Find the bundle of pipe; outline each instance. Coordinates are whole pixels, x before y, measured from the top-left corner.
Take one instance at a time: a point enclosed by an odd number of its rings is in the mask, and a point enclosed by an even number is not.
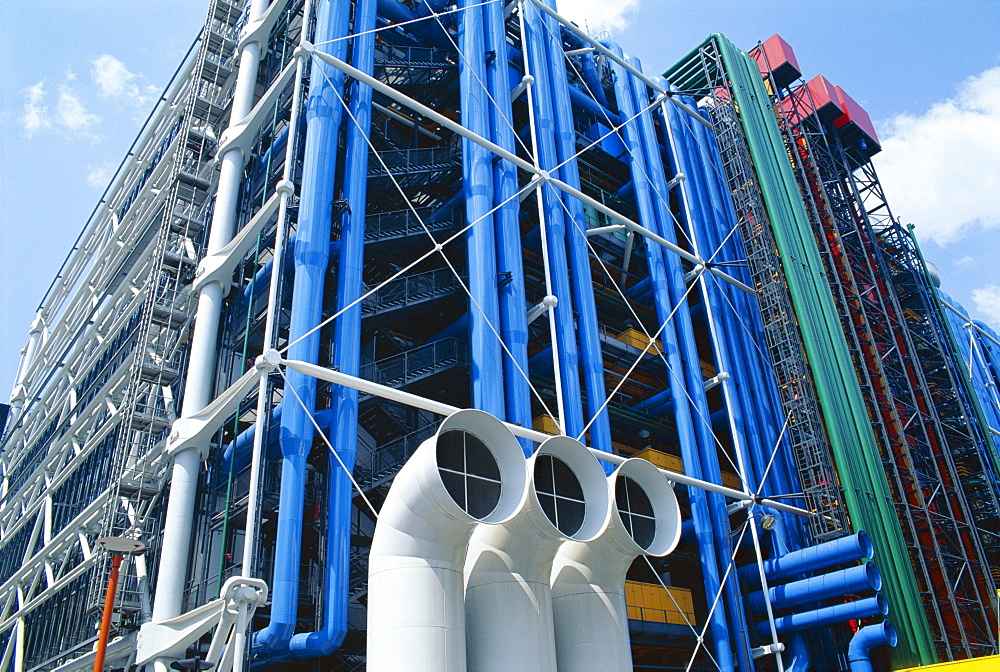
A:
[[[624,577],[633,560],[640,555],[664,556],[672,552],[679,542],[681,531],[680,511],[674,492],[662,473],[646,460],[632,458],[621,464],[607,480],[613,498],[603,530],[597,538],[589,542],[570,540],[563,543],[555,559],[551,579],[555,640],[558,669],[576,672],[600,672],[632,669],[631,650],[624,590]]]
[[[875,592],[871,596],[774,617],[774,627],[778,634],[790,634],[819,628],[856,619],[888,614],[888,603],[879,592],[882,584],[881,576],[873,562],[796,580],[790,580],[805,573],[818,572],[834,566],[869,558],[874,554],[871,542],[863,530],[856,534],[789,553],[779,557],[763,561],[761,566],[751,565],[740,568],[740,575],[752,584],[759,581],[761,567],[770,586],[766,598],[763,589],[747,596],[751,610],[758,614],[766,613],[768,600],[773,610],[787,610],[796,607],[864,593]],[[770,634],[770,622],[764,621],[755,626],[758,633],[763,636]]]
[[[694,477],[721,483],[721,473],[710,428],[695,420],[698,414],[706,418],[709,414],[703,388],[698,354],[691,326],[685,295],[686,289],[679,258],[673,255],[664,255],[658,245],[646,244],[645,248],[657,320],[665,325],[660,336],[672,384],[685,385],[689,394],[677,395],[673,408],[686,473]],[[734,648],[731,634],[739,631],[733,624],[743,621],[734,611],[740,603],[738,589],[733,582],[722,583],[720,567],[728,566],[728,517],[723,499],[692,487],[689,492],[706,594],[713,596],[723,593],[722,609],[715,612],[710,624],[716,662],[724,672],[734,670],[733,648],[737,650],[745,667],[749,667],[749,642],[742,633]],[[627,147],[640,224],[662,236],[673,238],[673,223],[657,193],[665,199],[667,194],[659,145],[654,137],[651,120],[647,124],[629,123],[622,128],[623,141]],[[622,66],[614,63],[615,91],[621,117],[628,119],[649,117],[640,113],[646,106],[641,83],[632,84],[633,76]],[[624,55],[618,44],[606,43],[607,48],[620,57]]]
[[[505,670],[554,670],[556,666],[556,649],[550,588],[553,561],[562,543],[568,539],[580,543],[590,542],[605,528],[609,511],[609,494],[604,473],[594,456],[579,442],[566,436],[557,436],[545,441],[527,461],[529,484],[525,499],[513,517],[498,525],[480,525],[472,535],[465,567],[468,670],[475,672],[501,672]]]
[[[321,321],[325,279],[329,260],[336,161],[343,109],[345,75],[317,60],[312,65],[309,94],[306,106],[306,127],[299,221],[293,255],[295,272],[289,330],[290,356],[309,362],[318,362],[320,332],[311,330]],[[280,421],[280,441],[282,461],[276,544],[281,551],[275,554],[270,620],[267,626],[254,634],[254,650],[256,655],[282,653],[289,650],[297,621],[306,461],[313,443],[314,431],[311,416],[315,409],[316,383],[314,378],[290,370],[287,379],[288,404],[283,406]],[[346,58],[347,42],[335,39],[347,35],[351,9],[345,3],[321,0],[316,7],[316,25],[314,39],[337,58]],[[317,634],[303,634],[296,638],[296,654],[304,656],[327,653],[332,645],[339,645],[343,632],[323,631]],[[338,472],[332,472],[330,497],[331,517],[330,544],[337,555],[343,533],[335,529],[335,486]],[[327,587],[337,579],[339,559],[329,558],[327,570]],[[335,601],[328,599],[328,628],[333,628],[337,610]],[[374,21],[374,12],[359,8],[357,21],[364,10]],[[352,57],[355,61],[364,52],[356,47]],[[348,178],[354,167],[347,166]],[[352,464],[354,457],[346,453]]]
[[[383,504],[374,535],[369,559],[367,669],[371,672],[396,672],[400,670],[453,672],[466,669],[466,628],[463,573],[467,546],[479,523],[500,523],[511,518],[524,501],[527,479],[524,457],[519,442],[499,420],[479,410],[462,410],[445,419],[436,435],[422,444],[398,474]]]

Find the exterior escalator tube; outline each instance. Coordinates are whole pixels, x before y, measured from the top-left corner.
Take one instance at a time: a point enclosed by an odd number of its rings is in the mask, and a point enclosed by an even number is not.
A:
[[[647,244],[645,248],[657,317],[660,323],[668,322],[661,331],[660,338],[671,376],[671,387],[681,388],[683,367],[679,353],[678,337],[674,323],[676,318],[670,318],[672,303],[662,251],[657,245]],[[689,488],[689,496],[705,591],[711,599],[718,594],[722,585],[712,519],[706,492],[698,488]],[[628,124],[622,128],[622,137],[628,150],[640,223],[652,230],[656,229],[656,216],[654,212],[646,164],[641,145],[640,134],[635,124]],[[673,395],[677,397],[674,407],[674,418],[686,473],[696,478],[704,478],[695,432],[691,406],[686,395]],[[715,658],[722,672],[732,672],[734,668],[728,615],[723,610],[716,610],[710,624]],[[636,112],[626,69],[614,63],[613,68],[616,98],[623,118],[632,118]],[[607,47],[621,57],[622,51],[618,45],[608,42]]]
[[[497,335],[501,328],[497,286],[496,245],[493,210],[494,196],[492,153],[463,137],[462,142],[462,167],[468,229],[466,233],[468,285],[471,296],[469,310],[472,389],[473,405],[501,419],[506,417],[503,390],[501,348]],[[471,0],[460,0],[458,40],[462,56],[459,61],[460,96],[462,122],[465,127],[483,137],[490,137],[489,100],[486,88],[485,42],[482,5]]]
[[[527,351],[528,331],[525,284],[521,251],[519,199],[514,197],[519,188],[516,168],[509,161],[495,160],[493,167],[494,198],[493,202],[496,242],[500,323],[500,331],[507,352],[502,353],[506,417],[509,422],[531,427],[531,406]],[[515,152],[517,146],[513,123],[507,59],[497,57],[486,61],[486,80],[492,102],[489,106],[491,141],[508,151]],[[501,3],[489,3],[483,7],[486,53],[507,54],[506,28]],[[533,451],[533,445],[525,439],[519,439],[526,455]]]
[[[572,279],[573,300],[578,322],[577,336],[580,344],[580,362],[586,394],[588,415],[594,419],[589,427],[590,445],[604,452],[613,453],[609,414],[605,404],[606,392],[603,359],[600,342],[589,250],[586,233],[587,226],[583,204],[575,198],[563,197],[566,210],[566,236]],[[560,178],[576,190],[581,188],[577,154],[577,144],[566,66],[566,57],[562,47],[560,26],[552,17],[544,17],[549,70],[549,90],[553,100],[557,156]],[[545,3],[554,9],[555,3],[550,0]]]
[[[556,322],[559,367],[562,374],[561,378],[566,432],[570,436],[579,436],[584,427],[579,376],[579,352],[574,325],[575,320],[572,290],[568,273],[565,214],[560,194],[555,188],[543,183],[541,190],[546,228],[545,237],[552,283],[551,291],[559,301],[549,314]],[[555,137],[556,130],[554,104],[550,93],[548,60],[546,56],[546,25],[539,9],[530,3],[523,6],[529,69],[535,81],[532,88],[534,105],[538,160],[542,169],[551,170],[558,164]]]
[[[324,284],[328,263],[338,135],[342,113],[343,74],[315,58],[312,64],[306,112],[307,120],[299,221],[294,249],[295,274],[288,340],[295,343],[288,351],[288,358],[310,362],[318,362],[320,339],[319,331],[301,338],[321,321]],[[297,620],[306,461],[312,446],[314,431],[310,417],[315,405],[316,379],[291,370],[287,374],[287,405],[281,419],[282,467],[274,567],[270,621],[264,629],[254,634],[254,653],[263,654],[287,650]],[[334,56],[343,59],[347,42],[335,39],[347,34],[349,5],[335,0],[322,0],[318,5],[314,41]],[[303,403],[299,404],[289,393],[293,390]]]
[[[315,632],[294,634],[289,647],[293,656],[303,658],[329,655],[340,646],[347,632],[350,571],[349,562],[353,486],[345,467],[353,471],[357,452],[358,391],[342,386],[334,386],[331,408],[332,414],[331,442],[338,454],[329,456],[327,536],[323,628]],[[368,142],[372,105],[372,89],[353,80],[349,90],[349,112],[352,119],[345,120],[347,138],[344,183],[344,192],[349,208],[342,221],[337,280],[337,308],[341,309],[355,301],[363,292],[364,243],[366,222],[367,174],[369,146]],[[360,371],[362,305],[358,303],[343,312],[334,323],[333,365],[341,372],[357,376]],[[373,71],[375,38],[375,0],[358,0],[355,9],[352,49],[352,66],[369,74]]]

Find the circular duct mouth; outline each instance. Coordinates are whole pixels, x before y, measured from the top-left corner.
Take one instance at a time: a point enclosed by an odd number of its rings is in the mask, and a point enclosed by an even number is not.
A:
[[[898,642],[898,634],[894,626],[890,621],[886,620],[881,623],[882,631],[888,646],[892,647],[896,647]]]
[[[865,568],[865,572],[870,588],[875,591],[879,591],[882,586],[882,578],[880,572],[874,562],[868,562],[863,565]]]
[[[857,541],[860,551],[860,557],[863,558],[874,559],[874,546],[870,538],[864,530],[860,530],[857,534]]]
[[[657,556],[665,555],[673,551],[679,541],[681,530],[681,517],[679,504],[670,484],[654,465],[643,459],[633,458],[621,464],[611,478],[614,491],[614,513],[625,532],[642,553]]]
[[[458,506],[472,517],[481,520],[493,513],[500,501],[502,490],[499,466],[485,443],[473,433],[459,429],[452,429],[441,433],[438,437],[436,446],[438,471],[446,490]]]
[[[580,541],[592,540],[600,533],[607,515],[610,499],[605,475],[597,460],[581,442],[566,436],[556,436],[543,442],[531,460],[531,472],[534,494],[539,508],[549,523],[564,537]]]
[[[526,484],[523,453],[517,440],[509,430],[494,416],[478,410],[461,410],[446,418],[438,430],[435,449],[437,474],[450,499],[467,515],[478,521],[493,523],[507,519],[513,514],[522,498]]]

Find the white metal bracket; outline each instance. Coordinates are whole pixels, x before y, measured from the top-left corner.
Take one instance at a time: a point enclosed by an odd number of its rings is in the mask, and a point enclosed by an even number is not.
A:
[[[278,209],[283,190],[279,189],[267,201],[263,206],[229,243],[214,253],[208,255],[201,261],[196,272],[193,288],[197,293],[211,283],[220,283],[226,296],[232,285],[230,281],[236,267],[255,242],[258,234],[270,218]]]
[[[204,459],[212,435],[238,407],[241,402],[260,379],[262,371],[255,367],[244,375],[203,409],[189,416],[179,418],[173,423],[171,432],[166,442],[165,453],[172,456],[187,448],[197,448]]]
[[[215,663],[214,672],[225,672],[232,667],[232,646],[225,646],[231,639],[239,610],[244,607],[251,617],[257,606],[267,601],[268,593],[266,582],[260,579],[237,576],[227,580],[222,589],[220,597],[180,616],[158,623],[147,623],[142,626],[138,635],[136,664],[141,666],[155,659],[178,659],[183,657],[188,647],[215,627],[206,662]]]

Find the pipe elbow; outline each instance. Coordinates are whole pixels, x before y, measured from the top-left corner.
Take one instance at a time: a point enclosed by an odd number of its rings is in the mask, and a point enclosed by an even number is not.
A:
[[[327,627],[325,631],[310,633],[301,633],[293,636],[288,644],[289,651],[293,658],[305,658],[320,657],[330,655],[340,648],[346,636],[347,630],[346,624],[337,624]]]
[[[895,647],[898,640],[896,630],[890,621],[886,620],[881,623],[864,627],[857,631],[850,643],[848,649],[848,658],[852,672],[872,672],[872,667],[870,657],[871,650],[879,646],[886,646]]]
[[[277,622],[272,620],[267,627],[253,634],[253,649],[254,655],[275,653],[287,650],[289,643],[292,638],[295,626],[294,624]]]

